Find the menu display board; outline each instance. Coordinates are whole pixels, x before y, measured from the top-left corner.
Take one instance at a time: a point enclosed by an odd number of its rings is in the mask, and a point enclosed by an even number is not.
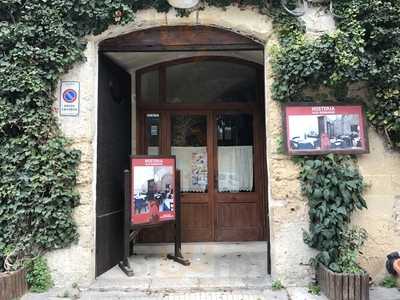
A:
[[[176,190],[175,185],[176,161],[174,156],[167,157],[141,156],[131,157],[131,168],[132,172],[131,181],[131,199],[132,203],[131,208],[131,222],[133,225],[146,224],[154,224],[175,219],[175,194]]]

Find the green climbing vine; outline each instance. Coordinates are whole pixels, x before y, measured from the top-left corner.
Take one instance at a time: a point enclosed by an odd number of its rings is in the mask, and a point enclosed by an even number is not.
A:
[[[52,107],[55,101],[54,92],[61,74],[67,72],[74,64],[84,60],[85,36],[102,32],[111,24],[122,24],[132,21],[137,10],[152,8],[164,13],[171,8],[165,0],[28,0],[1,0],[0,5],[0,271],[18,268],[26,258],[38,256],[46,251],[67,246],[77,240],[77,230],[72,218],[73,208],[79,204],[79,196],[76,190],[78,166],[80,154],[60,132]],[[394,147],[400,144],[400,113],[399,109],[400,51],[400,4],[397,0],[385,1],[371,0],[337,1],[336,11],[345,17],[338,22],[338,31],[310,41],[304,35],[304,27],[292,17],[279,9],[279,1],[243,0],[205,0],[206,4],[223,8],[230,5],[246,6],[250,5],[273,17],[279,33],[280,46],[274,50],[273,68],[275,79],[273,94],[275,99],[282,102],[299,101],[316,101],[303,93],[306,88],[324,86],[332,89],[340,101],[348,101],[346,91],[349,83],[361,81],[366,83],[371,92],[371,99],[367,99],[369,120],[377,129],[385,134]],[[329,201],[339,201],[347,211],[338,211],[337,220],[346,220],[353,209],[363,204],[361,196],[361,179],[344,158],[306,159],[302,164],[303,191],[316,203],[325,197],[325,191],[320,198],[308,191],[324,183],[323,190],[336,186],[337,194],[329,194]],[[344,183],[352,195],[349,203],[341,187],[324,181],[330,172]],[[309,239],[310,245],[315,246],[321,235],[316,235],[319,219],[315,219],[315,227],[311,228]],[[310,216],[321,212],[322,208],[316,207]],[[178,10],[179,15],[186,15],[187,11]],[[327,169],[328,165],[334,165],[337,170]],[[312,179],[307,172],[318,174]]]
[[[72,149],[59,130],[52,108],[55,99],[54,92],[60,75],[68,70],[74,63],[84,60],[83,51],[85,47],[84,36],[91,33],[101,32],[118,17],[118,12],[122,12],[121,22],[126,22],[132,19],[132,7],[122,1],[9,0],[2,0],[0,4],[0,271],[16,269],[21,266],[28,257],[36,257],[47,250],[65,247],[77,240],[77,230],[72,218],[73,208],[79,204],[79,196],[76,190],[77,171],[80,155],[79,151]]]
[[[391,147],[399,149],[400,145],[400,1],[358,0],[349,1],[341,0],[336,2],[335,11],[344,18],[337,20],[337,30],[314,39],[306,37],[304,27],[299,20],[279,12],[273,16],[279,37],[279,45],[271,48],[274,81],[272,87],[273,99],[282,102],[316,102],[323,103],[325,99],[332,98],[339,102],[363,101],[366,105],[368,119],[373,126],[386,137]],[[310,223],[309,231],[304,233],[304,242],[319,251],[313,262],[321,262],[336,272],[347,271],[360,271],[356,264],[356,257],[367,236],[365,230],[348,228],[353,210],[367,208],[363,195],[363,180],[357,168],[355,157],[332,155],[318,157],[304,157],[296,159],[300,166],[300,177],[303,194],[308,198]],[[352,98],[348,91],[349,87],[356,83],[362,83],[368,90],[370,96],[366,99]],[[329,91],[326,95],[320,94],[321,90]]]
[[[280,36],[280,45],[273,50],[273,71],[274,75],[273,94],[275,100],[285,102],[323,101],[320,95],[317,100],[304,91],[312,89],[317,90],[323,88],[332,91],[332,95],[339,101],[347,101],[362,100],[366,104],[368,119],[375,128],[385,136],[393,148],[400,148],[400,2],[396,0],[383,1],[377,0],[359,0],[349,1],[341,0],[337,2],[336,10],[343,18],[337,20],[337,30],[332,33],[325,34],[316,39],[307,38],[304,34],[304,29],[296,18],[287,16],[275,18],[275,22]],[[352,98],[347,91],[350,85],[361,82],[368,88],[370,97],[366,99],[360,99]]]
[[[340,263],[346,253],[344,247],[346,233],[349,229],[349,224],[351,220],[351,215],[354,210],[366,208],[366,203],[362,196],[364,186],[362,178],[357,168],[356,162],[351,156],[328,155],[315,158],[308,157],[301,158],[297,161],[301,167],[300,178],[302,185],[302,191],[308,199],[309,207],[308,211],[310,223],[308,232],[304,232],[304,241],[311,247],[319,251],[313,262],[320,262],[327,266],[334,271],[340,272],[345,270],[349,263]]]
[[[81,0],[2,0],[0,4],[0,271],[15,269],[23,265],[25,260],[36,257],[49,250],[65,247],[77,240],[77,231],[72,216],[73,210],[79,203],[79,195],[76,190],[78,167],[80,154],[60,132],[55,115],[52,110],[55,101],[54,92],[61,74],[67,72],[74,64],[84,60],[85,36],[100,33],[113,24],[123,24],[133,20],[135,12],[142,9],[153,8],[160,12],[166,12],[171,8],[166,0]],[[209,5],[224,7],[233,3],[237,5],[255,5],[261,9],[266,7],[265,1],[256,0],[230,1],[224,0],[206,0]],[[177,10],[178,15],[186,15],[187,11]]]

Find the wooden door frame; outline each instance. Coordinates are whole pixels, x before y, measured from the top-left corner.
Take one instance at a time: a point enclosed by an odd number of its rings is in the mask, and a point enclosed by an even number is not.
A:
[[[264,74],[262,66],[255,63],[232,57],[222,56],[197,56],[172,60],[156,64],[142,68],[136,71],[137,126],[137,150],[139,154],[144,154],[146,149],[145,136],[145,115],[149,113],[156,113],[160,115],[160,134],[159,138],[160,148],[160,154],[169,154],[171,142],[171,121],[170,119],[172,114],[183,114],[187,115],[202,114],[207,116],[207,127],[208,179],[208,190],[207,195],[209,203],[211,239],[216,240],[216,204],[217,193],[215,184],[216,182],[217,154],[217,140],[215,124],[217,113],[226,112],[228,107],[230,113],[248,113],[252,115],[253,119],[253,129],[254,163],[255,189],[256,197],[260,198],[259,208],[261,210],[262,240],[269,239],[268,220],[268,212],[266,208],[267,195],[266,190],[267,184],[262,180],[256,180],[260,176],[266,175],[264,169],[266,164],[265,139],[265,128],[261,122],[264,118],[264,96],[262,80]],[[256,70],[258,79],[256,85],[256,101],[249,103],[223,103],[191,104],[180,104],[166,103],[166,68],[175,65],[193,62],[194,61],[222,61],[245,65],[252,67]],[[142,102],[141,97],[141,78],[144,73],[155,70],[158,70],[159,80],[159,91],[157,103],[147,104]]]
[[[114,52],[132,52],[177,51],[211,51],[215,50],[219,51],[252,50],[259,50],[264,51],[264,45],[240,34],[234,33],[228,30],[214,27],[199,25],[185,25],[183,26],[164,26],[136,31],[126,35],[119,36],[105,40],[99,44],[99,53]],[[267,257],[268,267],[268,273],[271,274],[271,262],[269,216],[268,202],[267,171],[267,166],[266,137],[266,129],[265,125],[266,111],[264,102],[260,108],[263,111],[262,118],[263,129],[260,133],[262,135],[261,140],[264,149],[262,149],[264,157],[262,170],[264,174],[264,195],[262,202],[264,206],[265,218],[265,224],[264,228],[268,252]],[[198,41],[198,34],[192,34],[200,29],[203,29],[203,32],[207,32],[207,38]],[[182,30],[188,34],[176,34],[167,40],[164,37],[166,32],[178,32]],[[260,70],[262,80],[257,81],[261,83],[260,90],[265,88],[264,65]],[[152,107],[141,107],[148,110],[159,111],[159,104]],[[140,126],[136,127],[136,139],[139,143],[140,135]],[[139,120],[140,110],[138,105],[136,120]],[[234,104],[230,104],[230,109],[236,109]],[[187,36],[192,36],[192,40],[187,40]],[[264,91],[261,94],[264,101]],[[154,32],[159,33],[154,35]],[[221,39],[222,35],[225,38]],[[182,110],[187,108],[182,107]]]
[[[223,109],[219,107],[205,109],[206,105],[189,110],[185,109],[176,110],[174,104],[172,108],[166,109],[151,110],[145,109],[137,109],[137,122],[136,126],[138,135],[137,142],[137,154],[144,154],[146,149],[145,134],[146,125],[145,124],[145,114],[160,114],[160,127],[159,146],[161,155],[170,155],[171,151],[171,115],[202,115],[207,117],[207,141],[208,177],[208,189],[206,193],[210,200],[206,201],[212,205],[209,206],[211,222],[211,239],[215,241],[215,233],[216,215],[215,211],[216,201],[216,181],[218,161],[217,154],[217,143],[216,118],[218,113],[239,113],[247,113],[251,115],[253,120],[254,169],[255,187],[253,193],[261,199],[260,204],[260,211],[265,212],[264,217],[260,216],[262,219],[263,233],[262,240],[269,239],[266,217],[269,215],[266,211],[266,189],[267,183],[263,180],[257,180],[258,177],[267,179],[265,172],[266,153],[264,147],[262,147],[265,143],[264,131],[262,127],[262,121],[263,117],[259,110],[255,110],[251,108],[236,109]],[[188,199],[189,203],[204,203],[204,201],[199,201],[192,199]],[[144,127],[139,125],[144,123]]]
[[[175,26],[160,26],[136,31],[115,37],[103,40],[99,45],[99,52],[144,52],[167,51],[199,51],[222,50],[226,51],[243,50],[264,50],[263,44],[252,39],[234,32],[215,27],[202,25],[177,25]]]
[[[216,109],[225,110],[227,103],[218,103],[214,104],[210,103],[202,104],[182,104],[166,103],[166,69],[171,66],[194,62],[207,61],[211,61],[228,62],[236,64],[248,66],[255,69],[257,78],[256,85],[256,101],[248,103],[238,103],[232,102],[228,103],[230,108],[237,110],[255,109],[259,109],[260,104],[264,104],[264,85],[259,83],[264,76],[264,71],[263,66],[256,63],[238,58],[227,56],[203,55],[176,59],[154,64],[137,70],[135,72],[136,97],[137,107],[143,109],[188,110],[203,110],[211,106]],[[144,73],[157,70],[159,74],[159,94],[156,102],[149,104],[143,102],[141,98],[141,79]]]

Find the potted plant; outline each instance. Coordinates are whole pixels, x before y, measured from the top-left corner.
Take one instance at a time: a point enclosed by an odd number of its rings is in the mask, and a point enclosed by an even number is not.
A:
[[[354,158],[350,156],[328,154],[328,155],[315,158],[306,157],[298,160],[301,168],[300,177],[303,194],[308,198],[309,212],[309,230],[304,232],[304,242],[319,252],[311,261],[316,268],[318,280],[321,286],[321,290],[332,300],[337,299],[368,299],[368,290],[369,276],[357,264],[357,256],[367,237],[366,230],[355,227],[350,227],[352,213],[357,210],[361,210],[368,207],[363,196],[365,185]]]
[[[14,260],[13,262],[14,252],[10,251],[3,259],[0,255],[0,299],[5,300],[17,299],[26,293],[28,289],[28,286],[26,278],[26,269],[19,264],[16,264]]]
[[[367,238],[367,233],[365,229],[355,227],[345,229],[340,235],[340,244],[336,260],[327,265],[325,265],[321,262],[317,264],[317,269],[316,273],[318,282],[322,291],[329,299],[334,300],[350,299],[359,300],[365,300],[369,299],[369,276],[366,271],[361,268],[357,262],[357,258],[360,253],[360,249],[363,245]]]
[[[44,292],[54,285],[53,284],[47,262],[43,255],[39,254],[34,257],[29,256],[15,250],[11,251],[7,249],[4,256],[0,256],[0,300],[8,300],[17,299],[24,295],[29,290],[32,292]]]

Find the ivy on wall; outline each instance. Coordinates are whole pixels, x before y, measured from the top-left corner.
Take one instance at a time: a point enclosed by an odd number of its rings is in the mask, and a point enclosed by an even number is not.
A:
[[[372,125],[387,138],[393,148],[400,148],[400,1],[394,0],[383,1],[377,0],[357,0],[351,1],[339,0],[335,9],[343,18],[337,20],[337,30],[332,33],[323,35],[316,39],[309,39],[304,36],[302,27],[295,18],[280,18],[275,22],[282,27],[280,36],[281,46],[273,50],[274,55],[273,66],[274,77],[273,96],[275,100],[283,102],[321,101],[321,99],[314,99],[303,92],[307,89],[317,89],[323,87],[333,90],[334,95],[338,101],[347,101],[358,100],[349,98],[347,91],[350,84],[362,81],[369,90],[370,99],[362,99],[367,106],[367,116]]]
[[[351,1],[341,0],[336,2],[335,11],[344,18],[337,20],[337,31],[323,35],[316,39],[307,38],[304,34],[304,26],[294,17],[283,16],[281,12],[275,15],[275,22],[279,36],[279,46],[272,48],[272,64],[274,80],[272,90],[274,100],[285,102],[324,102],[319,92],[321,87],[331,91],[336,100],[346,102],[360,100],[366,104],[368,121],[385,136],[393,148],[400,148],[400,1],[358,0]],[[361,246],[367,234],[362,230],[348,229],[353,210],[366,208],[366,203],[363,197],[363,180],[357,168],[355,157],[332,155],[317,157],[303,157],[296,160],[301,167],[300,176],[303,194],[307,197],[309,206],[309,231],[304,233],[304,242],[319,251],[313,262],[321,262],[334,271],[339,272],[351,270],[357,272],[355,249]],[[348,86],[361,81],[369,89],[369,99],[354,99],[348,96]],[[349,236],[358,236],[359,245],[345,248]],[[310,89],[316,93],[307,93]]]
[[[327,266],[334,271],[341,272],[343,267],[339,262],[343,256],[341,250],[343,242],[343,235],[348,229],[351,215],[354,210],[366,208],[366,203],[362,196],[363,188],[363,181],[357,167],[356,162],[351,156],[329,155],[313,158],[308,157],[297,159],[301,169],[300,176],[302,191],[308,199],[309,207],[309,232],[304,232],[304,241],[311,247],[319,251],[314,262],[320,262]]]
[[[130,21],[132,8],[122,1],[112,1],[24,0],[2,0],[0,4],[0,271],[18,268],[26,258],[34,257],[48,250],[67,246],[77,239],[77,230],[72,218],[73,208],[79,204],[79,196],[76,190],[77,168],[80,156],[79,151],[71,149],[68,142],[61,134],[52,108],[55,101],[54,92],[60,76],[75,63],[84,60],[83,52],[85,44],[82,38],[89,33],[102,31],[117,18],[116,11],[124,11],[121,22]]]
[[[136,11],[147,8],[154,8],[160,12],[166,12],[171,8],[166,0],[81,0],[1,0],[0,5],[0,271],[15,269],[21,266],[28,257],[35,257],[46,251],[67,246],[77,240],[77,231],[72,216],[73,208],[79,204],[79,196],[76,190],[77,175],[80,153],[70,147],[69,141],[62,136],[52,109],[55,101],[54,92],[60,76],[67,71],[75,64],[84,60],[85,35],[102,33],[110,24],[123,24],[131,21]],[[246,0],[233,3],[240,5],[255,5],[265,8],[265,2],[257,0]],[[208,4],[220,7],[230,5],[234,1],[218,0],[207,0]],[[186,11],[178,10],[177,14],[184,15]]]
[[[171,8],[165,0],[81,0],[2,0],[0,4],[0,270],[17,268],[26,257],[35,256],[47,250],[64,247],[77,240],[76,227],[72,219],[73,208],[79,204],[79,196],[76,190],[77,169],[80,153],[70,148],[69,141],[62,136],[52,109],[55,100],[54,91],[61,75],[67,71],[76,63],[84,60],[85,35],[101,33],[112,23],[126,23],[132,20],[136,11],[152,7],[164,13]],[[399,109],[400,51],[400,9],[398,1],[358,0],[351,1],[339,0],[336,10],[345,17],[338,23],[339,31],[309,42],[304,36],[304,28],[293,18],[260,0],[205,0],[207,4],[223,8],[232,4],[241,6],[252,5],[273,16],[279,32],[281,45],[274,53],[274,70],[275,82],[273,88],[274,99],[284,102],[303,100],[315,101],[302,96],[306,87],[328,86],[341,95],[349,82],[366,81],[373,95],[369,103],[368,118],[378,129],[386,134],[394,146],[400,144],[400,113]],[[303,187],[319,183],[305,175],[312,160],[315,173],[330,162],[323,158],[315,160],[307,159],[302,165]],[[361,204],[358,172],[341,179],[347,182],[357,180],[357,187],[353,192]],[[339,158],[332,158],[335,164],[343,166]],[[271,5],[277,7],[280,2],[273,0]],[[315,196],[304,190],[310,199]],[[315,244],[311,235],[310,246]],[[345,213],[352,212],[349,206]],[[186,11],[178,11],[182,16]]]

